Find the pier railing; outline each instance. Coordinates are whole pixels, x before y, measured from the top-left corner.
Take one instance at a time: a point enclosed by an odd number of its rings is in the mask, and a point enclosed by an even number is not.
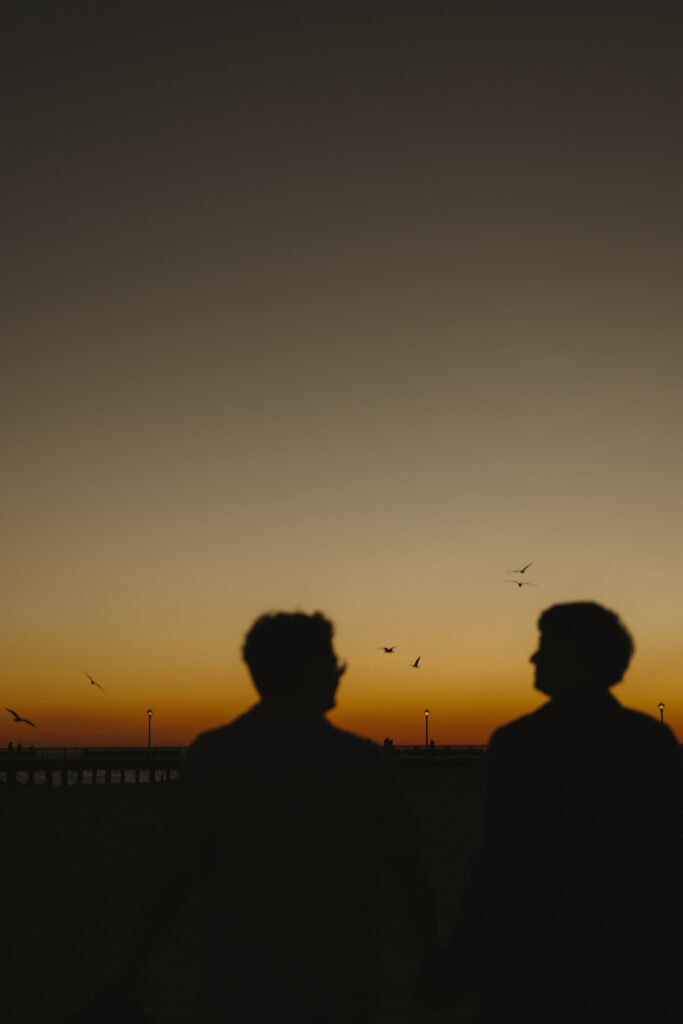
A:
[[[12,786],[46,786],[51,787],[90,784],[112,784],[173,781],[177,779],[185,747],[89,747],[83,748],[15,747],[0,749],[0,784]]]
[[[60,786],[171,782],[178,779],[186,747],[45,747],[37,748],[9,747],[0,749],[0,786],[21,787],[56,787]],[[454,767],[461,765],[485,764],[488,747],[484,745],[404,745],[385,743],[383,749],[401,771],[424,770]],[[683,756],[683,744],[679,748]]]
[[[184,747],[34,747],[20,747],[0,748],[0,764],[9,759],[52,760],[86,760],[99,759],[103,757],[118,758],[149,758],[149,757],[174,759],[180,757],[188,748]]]
[[[0,785],[57,787],[61,786],[169,782],[178,778],[183,756],[188,747],[20,747],[0,748]],[[483,762],[487,749],[485,745],[385,745],[384,750],[399,766],[407,768],[438,764]]]
[[[488,748],[486,744],[470,745],[433,745],[428,746],[422,745],[397,745],[385,746],[385,750],[395,756],[402,759],[418,758],[461,759],[480,759],[485,756]]]

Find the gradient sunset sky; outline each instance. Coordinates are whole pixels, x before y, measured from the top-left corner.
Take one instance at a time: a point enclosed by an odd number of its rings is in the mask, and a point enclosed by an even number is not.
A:
[[[617,611],[635,638],[636,654],[617,698],[666,721],[683,738],[683,412],[682,185],[680,15],[665,3],[301,2],[237,3],[19,4],[6,29],[3,220],[5,255],[1,394],[3,495],[0,702],[36,723],[37,730],[0,717],[0,745],[145,744],[148,706],[153,709],[153,743],[180,744],[245,710],[256,699],[239,652],[246,629],[264,610],[321,610],[336,623],[336,651],[349,662],[332,721],[380,741],[422,742],[425,706],[436,743],[484,743],[495,726],[542,703],[532,686],[538,615],[555,601],[595,600]],[[532,588],[505,585],[506,571],[530,562]]]

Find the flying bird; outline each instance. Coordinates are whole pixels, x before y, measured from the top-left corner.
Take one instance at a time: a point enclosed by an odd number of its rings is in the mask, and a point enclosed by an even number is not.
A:
[[[378,648],[378,649],[382,650],[386,653],[392,653],[396,650],[396,646],[386,647],[387,646],[383,646]]]
[[[37,727],[34,723],[26,719],[19,716],[17,712],[4,706],[4,709],[14,716],[14,722],[24,722],[35,728]]]
[[[96,686],[104,692],[103,687],[98,683],[84,670],[85,673],[89,680],[90,680],[91,684]]]
[[[522,574],[534,563],[532,562],[528,562],[524,567],[520,569],[510,570],[505,570],[508,572],[518,573]]]
[[[412,663],[411,667],[418,668],[419,668],[420,656],[418,656],[414,663]]]
[[[502,581],[505,582],[511,583],[519,587],[526,586],[524,585],[536,587],[539,585],[529,582],[525,581],[505,580]]]

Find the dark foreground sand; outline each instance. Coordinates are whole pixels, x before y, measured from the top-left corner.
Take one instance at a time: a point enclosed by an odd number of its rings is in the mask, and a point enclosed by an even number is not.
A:
[[[144,888],[151,851],[173,794],[173,785],[17,790],[0,789],[2,813],[2,935],[0,953],[8,969],[0,991],[0,1019],[7,1024],[53,1024],[104,978],[110,970]],[[467,864],[476,847],[483,779],[481,766],[434,766],[400,772],[423,835],[425,859],[439,898],[444,927],[450,916],[464,880]],[[380,956],[380,1021],[468,1024],[472,1008],[465,1004],[446,1016],[421,1012],[412,997],[411,982],[416,961],[413,943],[388,886],[382,892],[379,932]],[[147,1003],[159,1024],[190,1023],[197,982],[198,914],[195,900],[188,904],[150,964]]]

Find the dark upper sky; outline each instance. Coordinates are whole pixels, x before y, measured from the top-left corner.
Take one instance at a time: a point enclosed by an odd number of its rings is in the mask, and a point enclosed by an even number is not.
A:
[[[575,217],[599,234],[614,220],[627,218],[627,228],[643,231],[654,218],[664,247],[670,242],[660,215],[679,179],[681,73],[675,5],[470,3],[244,3],[226,4],[31,4],[10,20],[9,96],[4,148],[18,290],[41,285],[59,292],[76,269],[101,284],[124,260],[130,269],[124,290],[130,300],[141,275],[152,289],[193,268],[191,288],[225,267],[238,272],[256,248],[296,251],[301,236],[313,245],[322,228],[344,252],[364,226],[399,235],[408,227],[431,247],[456,244],[505,217],[520,241],[528,228]]]

